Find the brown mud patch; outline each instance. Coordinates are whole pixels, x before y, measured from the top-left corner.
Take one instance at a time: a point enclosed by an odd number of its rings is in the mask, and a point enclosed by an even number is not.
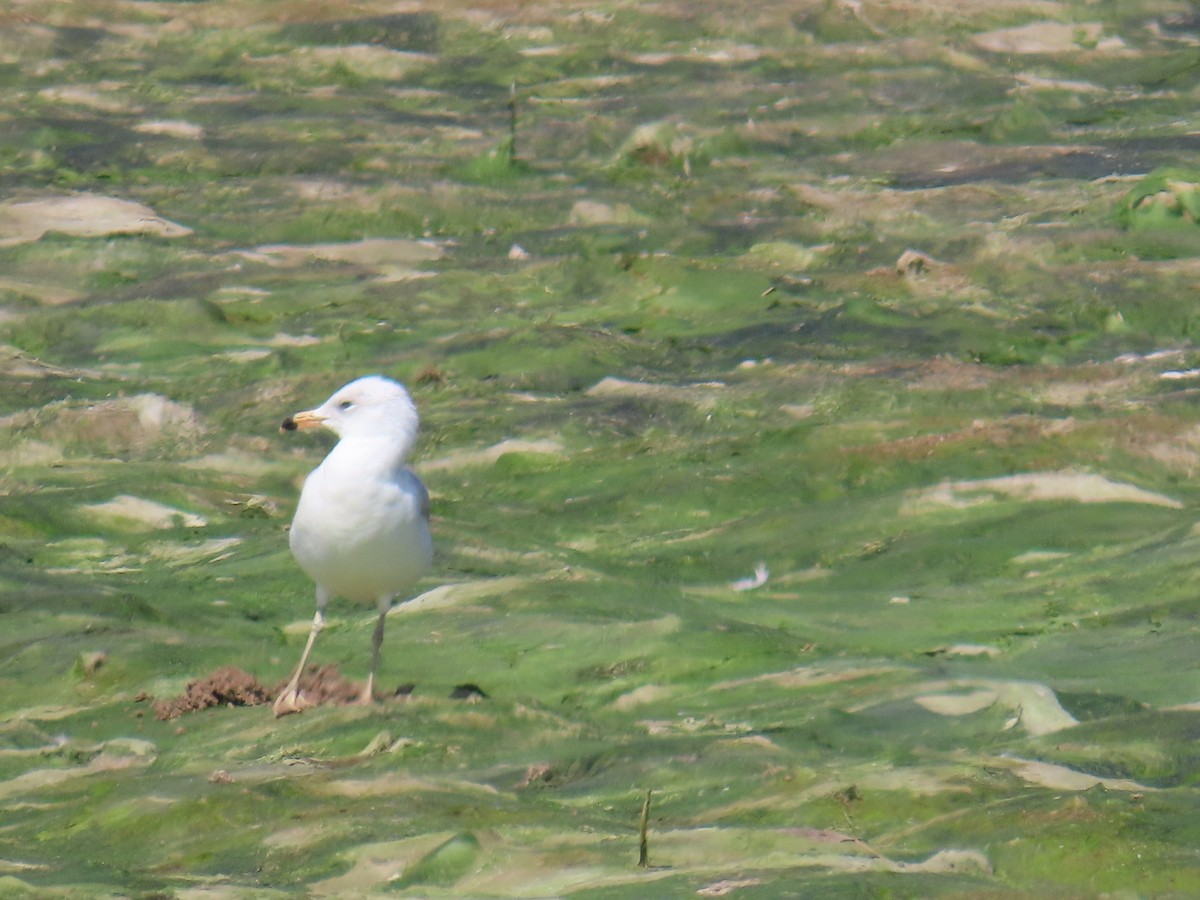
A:
[[[346,705],[359,702],[363,693],[363,684],[351,681],[341,675],[336,664],[327,664],[319,666],[312,665],[307,668],[300,678],[299,686],[302,695],[310,705]],[[281,682],[271,693],[272,701],[284,688],[287,682]]]
[[[235,666],[226,666],[188,684],[183,694],[174,698],[153,701],[155,716],[160,720],[170,720],[185,714],[217,706],[252,706],[269,704],[285,687],[286,681],[272,688],[265,687],[254,676]],[[343,705],[355,702],[361,697],[362,686],[343,677],[335,664],[308,667],[300,678],[300,688],[310,705]]]

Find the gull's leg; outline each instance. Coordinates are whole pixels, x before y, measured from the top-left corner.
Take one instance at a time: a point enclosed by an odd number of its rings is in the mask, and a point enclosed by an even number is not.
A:
[[[371,664],[369,675],[361,697],[361,703],[371,703],[375,700],[373,691],[377,666],[380,654],[380,649],[382,644],[387,616],[392,604],[392,598],[389,594],[379,598],[378,603],[379,614],[373,634]]]
[[[325,625],[325,611],[331,595],[319,584],[316,589],[316,598],[317,606],[309,636],[299,662],[288,684],[276,699],[273,707],[276,718],[290,713],[299,712],[310,705],[299,691],[299,682],[316,638]]]

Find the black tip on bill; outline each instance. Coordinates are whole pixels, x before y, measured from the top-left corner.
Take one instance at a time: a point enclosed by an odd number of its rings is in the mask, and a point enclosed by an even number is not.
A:
[[[297,430],[298,426],[294,418],[289,416],[281,423],[280,430],[284,432],[288,432]]]

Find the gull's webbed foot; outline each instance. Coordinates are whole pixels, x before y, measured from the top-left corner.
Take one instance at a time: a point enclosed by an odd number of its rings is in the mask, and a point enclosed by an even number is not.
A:
[[[368,682],[364,687],[358,699],[354,701],[356,705],[360,705],[369,706],[374,705],[376,701],[374,696],[372,683]]]
[[[290,685],[281,692],[274,702],[273,706],[274,716],[278,718],[293,713],[299,713],[308,707],[312,705],[296,685]]]

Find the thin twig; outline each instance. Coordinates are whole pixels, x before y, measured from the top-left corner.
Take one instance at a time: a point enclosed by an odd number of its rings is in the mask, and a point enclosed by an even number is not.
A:
[[[510,120],[510,144],[509,148],[511,161],[515,162],[518,156],[517,149],[517,94],[515,81],[510,84],[510,98],[509,102]]]
[[[874,848],[856,833],[859,829],[849,810],[849,799],[845,796],[845,792],[840,792],[837,796],[851,834],[847,835],[848,841],[854,844],[869,854],[897,869],[901,868],[902,864],[898,863]],[[856,792],[853,785],[849,790]]]
[[[642,807],[639,832],[639,855],[638,866],[644,868],[648,867],[648,824],[652,793],[652,790],[647,790]]]

